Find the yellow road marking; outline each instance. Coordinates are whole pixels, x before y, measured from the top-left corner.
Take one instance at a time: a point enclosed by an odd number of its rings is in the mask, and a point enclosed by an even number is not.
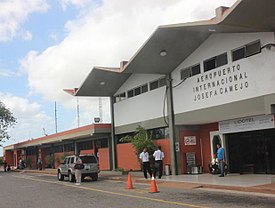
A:
[[[15,176],[13,177],[20,178],[21,178],[34,181],[47,183],[63,185],[64,186],[76,188],[86,190],[98,192],[108,194],[115,195],[132,198],[141,199],[158,202],[168,204],[172,204],[182,206],[198,208],[208,208],[208,207],[191,204],[179,202],[170,201],[166,200],[158,199],[142,196],[137,196],[126,194],[109,191],[93,188],[81,186],[77,186],[57,181],[57,182],[50,181],[39,179],[30,178],[24,177]]]

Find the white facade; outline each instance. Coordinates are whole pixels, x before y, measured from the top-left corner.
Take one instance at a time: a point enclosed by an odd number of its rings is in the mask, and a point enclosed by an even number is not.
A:
[[[201,69],[201,73],[187,79],[179,86],[173,89],[174,107],[175,115],[179,114],[226,104],[275,93],[275,71],[274,69],[275,61],[274,57],[275,49],[269,50],[265,48],[258,54],[232,62],[231,51],[254,41],[260,40],[262,46],[269,43],[274,43],[274,33],[269,32],[263,33],[237,33],[213,34],[172,72],[173,85],[180,83],[181,79],[180,73],[182,69],[200,63]],[[115,113],[115,125],[116,127],[163,117],[163,109],[165,90],[165,86],[137,96],[115,103],[114,109]],[[122,93],[134,88],[162,77],[164,75],[140,74],[133,74],[121,87],[116,94]],[[221,54],[227,52],[228,64],[211,70],[203,73],[203,61]],[[255,112],[256,115],[262,112]]]
[[[137,122],[141,122],[147,120],[154,119],[162,116],[163,110],[163,103],[165,90],[165,86],[151,91],[149,90],[148,92],[129,98],[114,104],[115,124],[115,126],[121,126],[126,125]],[[163,75],[143,74],[132,74],[129,78],[119,89],[116,94],[119,94],[125,92],[127,95],[127,91],[140,86],[147,83],[149,88],[149,83],[163,77]]]
[[[174,89],[174,106],[175,114],[206,108],[256,97],[269,94],[275,93],[275,87],[274,82],[275,74],[274,67],[275,61],[274,56],[275,52],[274,49],[269,50],[263,49],[261,53],[233,62],[231,58],[231,51],[235,49],[257,40],[260,40],[262,46],[269,43],[274,43],[274,33],[248,33],[240,34],[214,34],[211,36],[181,64],[173,71],[172,75],[174,83],[180,83],[180,73],[181,69],[200,63],[202,73],[189,78],[180,86]],[[203,72],[203,61],[221,54],[227,51],[228,59],[228,64],[206,72]],[[212,85],[213,81],[215,86]]]

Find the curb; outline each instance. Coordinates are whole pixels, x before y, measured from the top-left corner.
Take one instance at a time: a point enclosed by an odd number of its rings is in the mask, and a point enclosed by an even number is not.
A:
[[[178,181],[180,182],[174,182],[161,180],[157,180],[157,184],[161,186],[166,187],[181,189],[209,189],[233,191],[236,191],[250,193],[257,193],[274,195],[275,197],[275,183],[273,183],[265,185],[248,187],[230,186],[214,185],[206,184],[192,183],[184,182]],[[127,175],[123,175],[115,173],[105,172],[100,172],[100,176],[103,177],[108,178],[108,180],[118,181],[125,182],[127,181]],[[14,170],[14,172],[25,173],[44,174],[49,175],[56,176],[56,170],[49,171],[45,170]],[[137,173],[133,178],[133,182],[137,183],[150,184],[152,180],[144,179],[143,177],[137,176],[136,177]],[[271,188],[268,187],[271,186]]]

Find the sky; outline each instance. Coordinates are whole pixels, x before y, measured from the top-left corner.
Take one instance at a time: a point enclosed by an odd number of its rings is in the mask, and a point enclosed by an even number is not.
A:
[[[78,127],[77,110],[77,101],[79,105],[79,122],[80,126],[93,123],[93,118],[99,116],[98,98],[79,97],[78,99],[64,92],[63,89],[79,87],[94,66],[119,67],[120,61],[128,61],[149,37],[159,25],[182,23],[208,19],[215,17],[215,8],[222,6],[232,6],[236,0],[123,0],[0,0],[0,99],[17,119],[17,125],[9,131],[11,138],[0,143],[5,146],[27,140],[41,137],[45,134],[52,134],[56,132],[55,118],[57,118],[57,128],[58,132]],[[108,98],[103,98],[103,122],[110,122],[110,110]],[[0,155],[4,154],[0,147]]]

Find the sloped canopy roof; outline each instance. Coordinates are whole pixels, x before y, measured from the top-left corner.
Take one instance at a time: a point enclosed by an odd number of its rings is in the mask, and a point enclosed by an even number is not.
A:
[[[131,75],[126,73],[121,73],[119,68],[106,68],[94,67],[86,79],[82,84],[80,88],[76,91],[75,96],[93,96],[97,97],[102,96],[102,97],[106,96],[106,97],[114,95],[115,93],[120,87],[128,78]]]
[[[275,31],[275,4],[274,0],[238,0],[232,7],[228,9],[220,16],[218,16],[208,21],[201,21],[190,23],[178,24],[162,26],[158,27],[144,44],[131,59],[121,72],[118,68],[114,71],[107,70],[104,68],[95,67],[75,94],[77,96],[112,96],[126,80],[127,80],[131,73],[163,74],[167,74],[172,71],[209,37],[212,33],[230,33],[253,32],[260,32]],[[165,56],[160,56],[160,51],[164,51],[168,54]]]

